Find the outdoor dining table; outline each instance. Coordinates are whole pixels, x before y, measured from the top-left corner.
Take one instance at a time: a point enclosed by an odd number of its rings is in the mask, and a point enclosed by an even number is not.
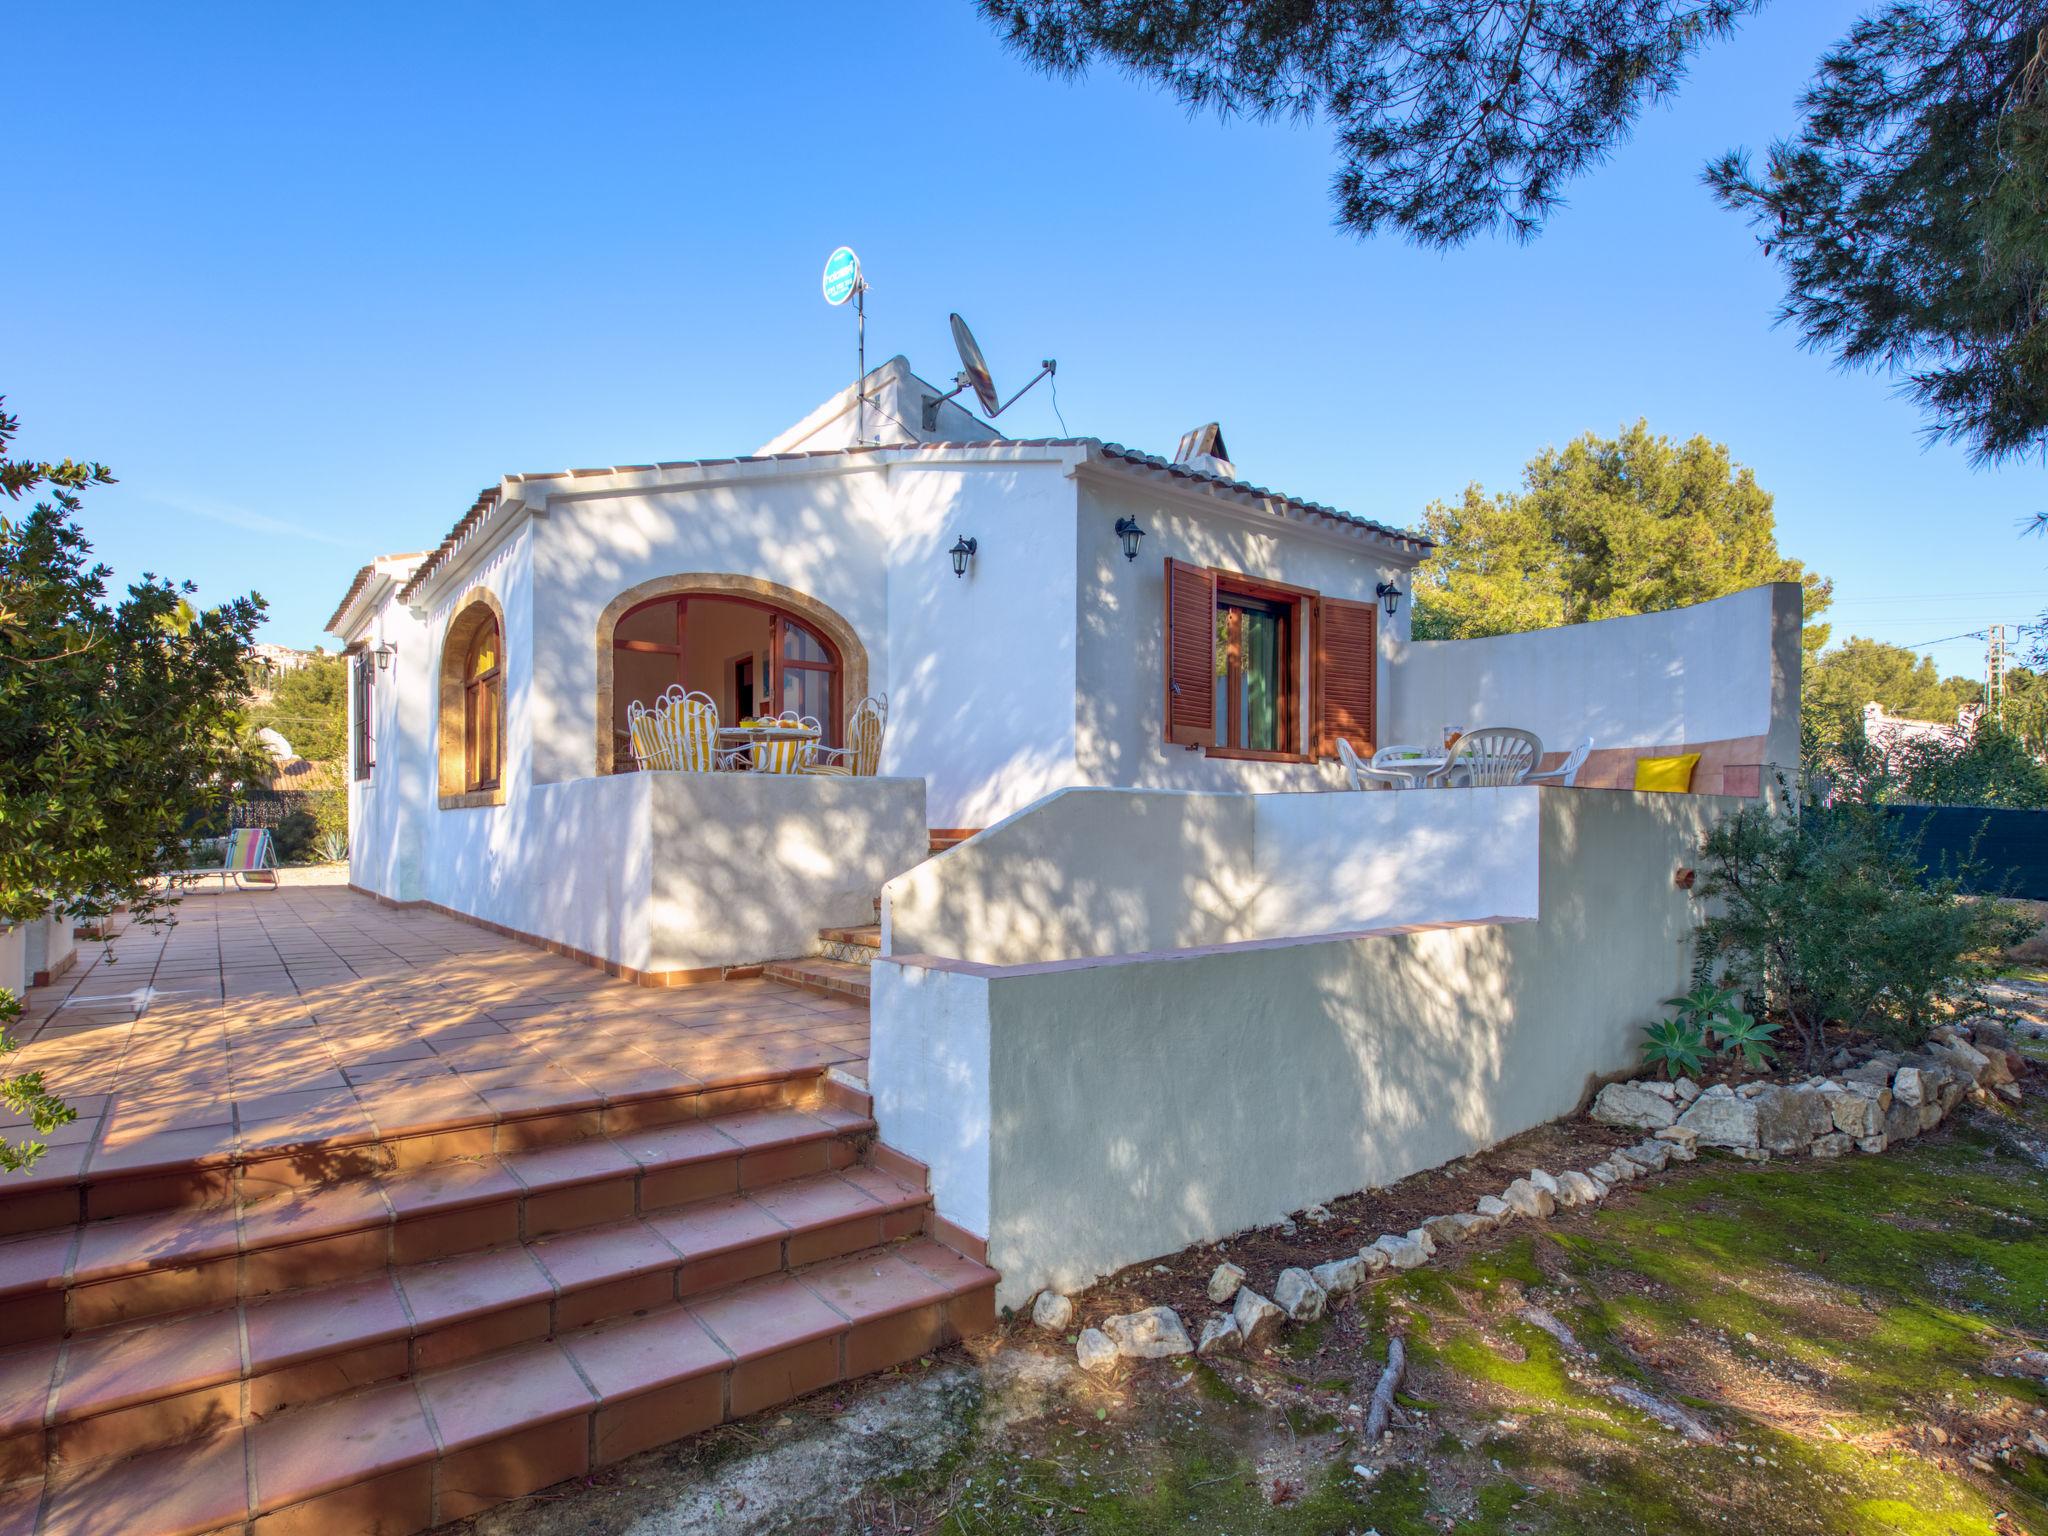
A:
[[[821,739],[821,732],[807,728],[776,725],[737,726],[721,726],[717,733],[719,746],[723,749],[732,750],[744,747],[750,749],[760,743],[787,741],[804,741],[815,742]],[[753,771],[754,765],[750,758],[743,771]]]
[[[1427,786],[1431,776],[1442,770],[1449,760],[1448,754],[1420,752],[1411,757],[1396,758],[1377,762],[1372,771],[1377,774],[1397,775],[1406,781],[1392,786],[1398,789],[1413,789]]]

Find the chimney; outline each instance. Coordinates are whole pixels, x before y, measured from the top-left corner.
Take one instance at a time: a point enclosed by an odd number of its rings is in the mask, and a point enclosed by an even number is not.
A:
[[[1230,458],[1217,422],[1208,422],[1182,435],[1174,460],[1176,465],[1195,471],[1232,479],[1240,478]]]

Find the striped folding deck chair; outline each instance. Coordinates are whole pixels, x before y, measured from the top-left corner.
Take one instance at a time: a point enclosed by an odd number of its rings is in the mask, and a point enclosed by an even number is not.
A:
[[[256,885],[274,890],[279,887],[270,830],[262,828],[236,828],[230,832],[221,865],[190,868],[176,872],[179,876],[188,878],[217,877],[227,886],[246,889]]]

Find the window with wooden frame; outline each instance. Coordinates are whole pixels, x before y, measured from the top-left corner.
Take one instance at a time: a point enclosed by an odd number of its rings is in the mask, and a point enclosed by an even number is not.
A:
[[[463,673],[464,771],[466,792],[493,790],[500,786],[503,706],[502,650],[500,628],[494,617],[479,625],[464,655]]]
[[[365,782],[371,778],[375,759],[374,724],[374,658],[366,651],[354,657],[353,738],[353,761],[354,779]]]
[[[1324,597],[1316,591],[1169,559],[1166,563],[1164,736],[1167,742],[1219,757],[1301,762],[1335,756],[1338,735],[1369,754],[1376,734],[1376,605]]]

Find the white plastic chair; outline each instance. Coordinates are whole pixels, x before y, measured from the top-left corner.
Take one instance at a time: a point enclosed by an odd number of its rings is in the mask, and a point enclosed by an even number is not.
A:
[[[1463,772],[1470,787],[1498,787],[1525,783],[1543,754],[1540,739],[1533,733],[1515,728],[1489,727],[1472,730],[1460,737],[1448,762],[1430,778],[1433,785],[1447,785],[1454,775]]]
[[[1397,789],[1411,787],[1418,783],[1414,760],[1425,755],[1418,748],[1397,744],[1377,749],[1369,763],[1360,759],[1347,740],[1338,737],[1336,751],[1354,790],[1365,790],[1379,785]]]
[[[1576,775],[1581,770],[1590,754],[1593,744],[1590,738],[1584,738],[1576,745],[1560,765],[1553,769],[1529,773],[1526,783],[1553,783],[1567,787],[1575,785]]]

